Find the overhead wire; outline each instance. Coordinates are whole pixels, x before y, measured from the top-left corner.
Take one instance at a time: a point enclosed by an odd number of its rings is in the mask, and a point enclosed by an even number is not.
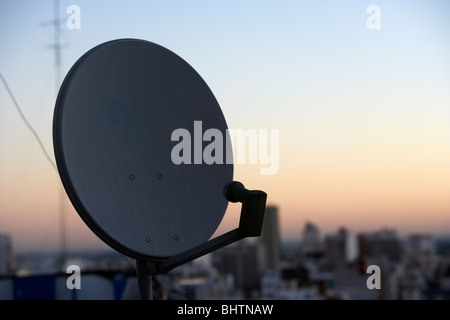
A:
[[[35,138],[39,146],[45,157],[51,166],[57,171],[57,168],[55,164],[51,158],[49,154],[45,148],[43,143],[35,129],[33,127],[27,119],[24,113],[19,105],[6,80],[3,76],[1,72],[0,73],[0,77],[14,105],[20,116],[27,128],[28,128]]]

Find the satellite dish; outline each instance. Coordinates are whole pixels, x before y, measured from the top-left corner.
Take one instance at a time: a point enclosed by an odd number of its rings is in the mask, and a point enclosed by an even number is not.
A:
[[[207,164],[197,159],[189,163],[175,164],[171,157],[174,146],[180,142],[172,140],[172,133],[179,128],[190,132],[192,160],[207,145],[195,125],[201,123],[202,130],[213,129],[219,130],[225,140],[228,136],[226,120],[215,97],[201,76],[184,60],[166,48],[151,42],[135,39],[120,39],[101,44],[88,51],[71,68],[61,86],[54,111],[53,136],[56,164],[65,189],[75,209],[86,224],[97,236],[114,249],[138,260],[138,271],[144,267],[145,274],[162,273],[180,264],[247,236],[259,235],[267,196],[263,191],[248,191],[239,182],[233,182],[233,165],[224,163]],[[219,225],[227,208],[228,201],[243,201],[240,228],[215,239],[208,241]]]

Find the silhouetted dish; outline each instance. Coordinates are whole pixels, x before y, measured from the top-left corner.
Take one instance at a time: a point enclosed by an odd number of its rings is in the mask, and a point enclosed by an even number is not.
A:
[[[183,252],[208,240],[220,224],[228,204],[222,193],[225,184],[233,179],[233,164],[174,164],[171,157],[172,149],[180,142],[170,139],[175,129],[184,128],[190,132],[192,146],[191,155],[194,160],[194,142],[200,143],[202,148],[211,143],[194,135],[194,121],[201,121],[203,132],[211,127],[221,131],[224,138],[228,135],[226,121],[215,97],[201,76],[186,62],[177,55],[162,46],[147,41],[135,39],[120,39],[101,44],[87,52],[76,62],[68,73],[60,89],[55,108],[53,126],[53,141],[56,160],[61,179],[71,201],[80,216],[93,232],[111,247],[131,257],[150,260],[159,260]]]

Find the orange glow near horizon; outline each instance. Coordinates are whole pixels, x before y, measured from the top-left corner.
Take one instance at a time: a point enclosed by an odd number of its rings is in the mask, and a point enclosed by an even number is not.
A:
[[[260,189],[268,193],[267,205],[277,205],[282,239],[300,240],[305,221],[315,223],[323,234],[336,231],[341,225],[356,232],[374,231],[384,227],[396,229],[402,235],[415,232],[450,235],[450,60],[448,3],[442,1],[439,6],[423,2],[406,5],[402,2],[382,3],[382,29],[367,30],[367,4],[357,2],[320,4],[292,1],[281,6],[274,2],[221,4],[209,2],[195,8],[188,4],[170,5],[143,1],[127,7],[116,1],[105,6],[92,1],[82,3],[83,20],[81,30],[64,30],[68,46],[63,50],[62,71],[63,76],[83,53],[104,41],[125,37],[142,38],[165,46],[190,63],[208,84],[219,102],[229,129],[279,129],[279,171],[273,175],[261,175],[261,165],[235,164],[234,179],[240,181],[249,189]],[[60,193],[62,186],[57,172],[50,167],[29,130],[25,126],[4,86],[0,84],[0,233],[11,233],[14,249],[57,250],[60,246]],[[51,3],[18,2],[1,4],[0,19],[5,26],[0,31],[0,71],[7,80],[23,111],[52,156],[52,123],[55,100],[53,52],[44,48],[52,40],[40,25],[52,15]],[[64,207],[68,249],[106,247],[83,222],[66,196]],[[216,235],[237,226],[240,204],[230,204]]]

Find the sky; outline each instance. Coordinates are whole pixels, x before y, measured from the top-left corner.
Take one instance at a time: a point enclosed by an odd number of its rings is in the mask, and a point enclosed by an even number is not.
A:
[[[36,131],[53,161],[52,126],[55,101],[60,83],[72,65],[89,49],[106,41],[122,38],[136,38],[155,42],[178,54],[203,77],[220,104],[229,128],[264,130],[279,130],[279,152],[277,173],[270,175],[261,175],[262,164],[234,164],[234,179],[243,182],[247,188],[264,190],[268,195],[267,204],[278,206],[282,239],[299,240],[306,220],[315,223],[323,234],[334,232],[342,226],[359,233],[393,227],[403,236],[413,232],[450,233],[450,20],[450,3],[446,1],[255,1],[99,1],[60,0],[58,15],[61,21],[62,61],[60,78],[56,79],[53,44],[54,30],[49,22],[54,18],[54,1],[0,0],[0,70],[27,119]],[[61,198],[63,202],[68,250],[107,247],[84,224],[66,197],[57,172],[48,162],[33,135],[23,122],[4,86],[0,82],[0,233],[10,233],[15,250],[51,250],[60,248]],[[225,232],[238,224],[240,205],[230,204],[217,233]],[[66,21],[72,15],[65,10],[75,4],[80,10],[79,29],[69,29]],[[372,4],[380,10],[378,18],[368,9]],[[379,28],[371,29],[375,17]]]

